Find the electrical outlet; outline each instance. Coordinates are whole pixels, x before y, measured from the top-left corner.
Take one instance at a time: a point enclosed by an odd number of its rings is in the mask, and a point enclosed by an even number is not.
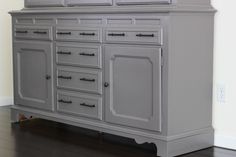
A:
[[[225,85],[218,85],[217,88],[217,101],[220,103],[225,103],[226,99],[226,96]]]

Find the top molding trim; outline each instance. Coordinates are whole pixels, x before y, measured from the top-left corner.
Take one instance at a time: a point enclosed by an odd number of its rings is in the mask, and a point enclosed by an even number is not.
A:
[[[77,6],[59,6],[51,7],[51,3],[48,7],[44,7],[38,6],[40,7],[25,8],[21,10],[15,11],[10,12],[10,14],[36,14],[38,13],[42,14],[46,14],[73,13],[87,14],[92,13],[90,14],[98,13],[96,14],[109,13],[113,13],[111,14],[120,13],[157,13],[180,12],[216,12],[216,10],[212,7],[211,2],[210,0],[146,0],[144,4],[144,0],[113,0],[113,3],[110,3],[110,6],[94,5],[85,5],[84,0],[73,0],[73,2],[75,1],[82,2],[81,6],[75,5]],[[102,1],[106,5],[108,1],[112,2],[112,0],[99,0]],[[96,0],[86,0],[86,3],[91,3]],[[60,0],[60,2],[64,2],[64,0]],[[47,0],[42,0],[46,3],[45,1],[49,1]],[[36,0],[31,0],[34,1],[38,1]]]
[[[13,15],[16,14],[64,14],[74,14],[72,13],[79,14],[108,14],[106,13],[113,14],[117,14],[122,13],[120,14],[129,13],[162,13],[181,12],[210,12],[214,13],[217,11],[212,7],[205,7],[185,6],[180,6],[182,7],[174,6],[165,7],[151,6],[145,6],[141,7],[108,7],[77,7],[69,8],[71,7],[57,8],[46,8],[24,9],[16,11],[14,11],[8,12]]]

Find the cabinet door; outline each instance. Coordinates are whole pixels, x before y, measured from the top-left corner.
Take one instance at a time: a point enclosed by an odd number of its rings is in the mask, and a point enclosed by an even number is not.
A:
[[[52,99],[52,78],[52,44],[48,43],[18,42],[14,42],[14,68],[15,100],[15,104],[24,106],[31,107],[48,110],[53,110]]]
[[[157,131],[161,131],[161,51],[158,47],[120,46],[105,46],[105,79],[106,83],[103,85],[106,87],[105,92],[106,96],[105,103],[105,118],[106,122],[133,127],[150,130]]]

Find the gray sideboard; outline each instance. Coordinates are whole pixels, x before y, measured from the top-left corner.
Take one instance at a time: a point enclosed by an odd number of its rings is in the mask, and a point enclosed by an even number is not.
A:
[[[156,144],[157,150],[157,156],[166,157],[172,157],[213,146],[214,132],[212,125],[212,91],[213,69],[213,45],[214,17],[215,11],[208,0],[152,0],[148,1],[140,0],[107,0],[95,1],[71,0],[65,1],[61,0],[49,1],[28,0],[24,9],[12,12],[14,85],[14,104],[11,109],[12,122],[18,122],[20,114],[30,117],[42,118],[133,139],[139,144],[147,142]]]

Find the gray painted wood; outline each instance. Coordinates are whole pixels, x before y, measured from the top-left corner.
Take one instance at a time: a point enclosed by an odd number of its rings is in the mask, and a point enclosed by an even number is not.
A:
[[[119,5],[148,5],[163,4],[170,4],[171,2],[171,0],[116,0],[116,4]]]
[[[162,32],[162,28],[147,28],[143,29],[137,28],[132,27],[134,28],[107,28],[105,31],[105,42],[108,43],[121,43],[140,44],[149,44],[158,45],[162,45],[162,40],[163,36]]]
[[[25,0],[25,7],[29,7],[27,8],[34,7],[53,7],[72,6],[95,6],[104,5],[102,6],[108,5],[108,6],[113,4],[114,6],[117,5],[150,5],[167,4],[171,4],[171,3],[179,5],[187,5],[185,4],[192,5],[204,5],[206,6],[210,4],[210,0]]]
[[[53,109],[52,81],[53,78],[52,73],[52,46],[50,43],[30,42],[14,42],[14,67],[15,75],[14,73],[15,87],[15,100],[14,98],[15,104],[31,107],[42,109],[51,110]]]
[[[99,96],[92,96],[88,94],[75,93],[66,91],[58,91],[57,94],[57,108],[58,112],[63,113],[70,115],[80,116],[102,120],[102,98]]]
[[[25,7],[46,7],[50,6],[48,7],[53,7],[64,6],[64,0],[25,0]]]
[[[66,5],[71,6],[84,6],[88,5],[87,6],[91,5],[95,6],[100,5],[104,5],[102,6],[109,5],[107,6],[112,5],[113,1],[114,0],[65,0]]]
[[[123,46],[105,46],[105,82],[111,84],[105,90],[106,103],[105,120],[108,122],[123,125],[131,126],[140,128],[145,129],[157,131],[161,131],[161,72],[161,50],[156,47],[151,48],[147,47],[142,47],[138,46],[134,47],[128,46]]]
[[[14,37],[18,39],[26,39],[43,40],[52,40],[52,27],[48,27],[42,26],[41,27],[37,26],[30,26],[32,27],[26,26],[16,26],[14,29]]]
[[[98,28],[79,28],[61,27],[57,27],[56,30],[55,37],[56,35],[56,40],[61,41],[73,41],[90,42],[101,42],[101,30]]]
[[[51,32],[51,38],[34,38],[30,35],[19,37],[13,35],[14,43],[25,43],[18,45],[14,45],[14,55],[18,47],[32,45],[31,49],[44,48],[41,44],[51,45],[51,39],[54,49],[50,51],[52,55],[51,60],[52,80],[51,97],[52,101],[49,106],[54,109],[51,113],[43,108],[37,108],[28,101],[23,105],[15,104],[12,109],[12,120],[17,121],[18,114],[23,114],[65,123],[77,126],[135,139],[138,144],[147,142],[156,144],[158,150],[157,155],[163,157],[170,157],[209,147],[213,145],[213,130],[211,122],[212,113],[211,108],[212,69],[213,35],[213,16],[215,11],[210,4],[210,0],[172,0],[173,5],[133,5],[109,6],[87,6],[73,7],[25,9],[12,12],[13,33],[15,28],[28,28],[47,29]],[[94,56],[87,56],[82,59],[76,55],[80,50],[93,51]],[[74,80],[57,81],[58,74],[73,75]],[[91,84],[79,82],[82,76],[95,78],[95,82]],[[80,106],[81,101],[90,104],[95,104],[94,110],[85,109]],[[15,65],[14,72],[15,87],[19,86],[17,76],[21,72]],[[58,50],[63,51],[74,51],[72,56],[57,55]],[[58,98],[73,99],[72,104],[58,103]],[[125,36],[108,36],[108,32],[113,34],[125,32]],[[153,36],[136,36],[136,34],[153,33]],[[72,33],[58,36],[58,31]],[[28,90],[33,90],[34,86],[27,84]],[[103,87],[107,81],[111,86]],[[36,64],[40,61],[44,63],[42,57]]]
[[[92,46],[88,44],[81,44],[75,43],[71,44],[65,43],[58,43],[56,46],[56,58],[57,64],[62,65],[67,65],[85,67],[98,68],[102,68],[102,53],[101,46],[97,45],[94,45]]]
[[[169,45],[170,43],[169,52],[168,65],[169,69],[168,73],[169,77],[168,82],[169,91],[167,96],[169,109],[167,114],[168,116],[168,135],[172,135],[197,129],[201,127],[207,127],[212,125],[212,111],[213,65],[213,43],[214,21],[213,14],[206,15],[197,13],[193,14],[189,17],[185,14],[173,13],[170,20],[170,28],[171,34],[169,34]],[[191,120],[185,117],[191,116]],[[179,36],[183,36],[180,40]],[[175,106],[178,104],[177,109]],[[199,27],[200,25],[205,27]]]
[[[61,88],[65,88],[75,90],[87,92],[97,93],[98,94],[102,94],[102,72],[99,70],[93,70],[80,68],[64,67],[58,67],[57,70],[57,87]]]
[[[152,13],[166,13],[171,12],[194,13],[198,12],[201,13],[207,13],[216,12],[216,11],[211,5],[207,4],[197,3],[193,4],[188,2],[186,6],[184,2],[184,4],[174,5],[154,5],[156,6],[150,5],[141,5],[143,6],[138,5],[134,5],[130,6],[130,5],[120,7],[116,6],[112,7],[94,7],[90,6],[78,7],[73,7],[55,8],[51,7],[50,9],[42,8],[32,9],[34,8],[26,8],[20,11],[13,11],[9,12],[13,15],[13,14],[17,14],[28,15],[41,13],[46,14],[46,13],[51,14],[69,14],[67,13],[74,14],[92,14],[90,13],[97,14],[118,14],[143,13],[141,14]]]

